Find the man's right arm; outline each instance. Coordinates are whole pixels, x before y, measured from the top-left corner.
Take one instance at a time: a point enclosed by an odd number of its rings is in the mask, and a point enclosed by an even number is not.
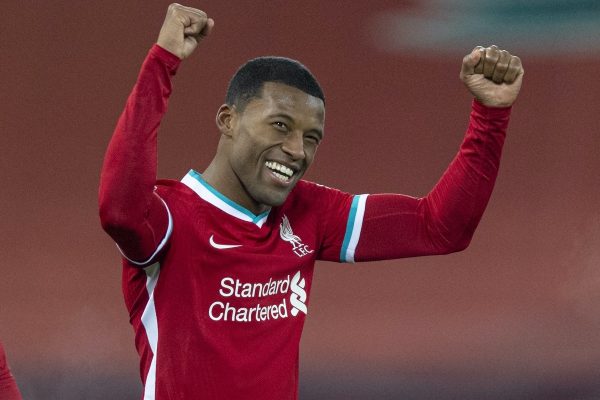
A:
[[[185,58],[193,52],[200,40],[210,32],[214,23],[201,11],[173,4],[169,8],[156,45],[152,48],[143,64],[135,86],[129,97],[109,145],[102,168],[99,197],[100,217],[103,228],[115,241],[125,256],[132,261],[142,265],[151,260],[166,240],[171,227],[171,221],[167,205],[154,191],[157,167],[157,133],[160,122],[166,111],[171,88],[171,78],[175,74],[181,59]]]

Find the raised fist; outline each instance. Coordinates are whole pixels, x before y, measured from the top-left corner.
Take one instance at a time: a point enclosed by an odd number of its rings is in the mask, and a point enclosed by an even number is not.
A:
[[[508,51],[502,50],[493,45],[486,48],[479,46],[475,47],[472,52],[464,57],[460,74],[461,79],[475,98],[485,105],[492,107],[509,107],[516,99],[521,87],[524,70],[519,57],[511,55]]]
[[[195,49],[200,41],[210,33],[214,25],[214,20],[208,18],[206,13],[197,9],[183,6],[174,2],[168,8],[167,13],[157,40],[157,44],[166,50],[176,55],[181,59],[187,58]]]

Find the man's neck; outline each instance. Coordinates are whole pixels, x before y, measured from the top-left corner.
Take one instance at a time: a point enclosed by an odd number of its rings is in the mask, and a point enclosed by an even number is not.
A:
[[[217,155],[202,174],[203,179],[220,193],[237,204],[245,208],[254,214],[259,215],[271,208],[266,205],[257,203],[247,192],[233,171],[225,165],[221,165]]]

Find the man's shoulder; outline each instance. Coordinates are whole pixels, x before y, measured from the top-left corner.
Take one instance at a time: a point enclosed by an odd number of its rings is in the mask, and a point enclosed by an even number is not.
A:
[[[290,194],[285,204],[295,207],[299,205],[303,206],[312,205],[317,205],[321,208],[337,202],[345,198],[352,197],[352,195],[338,189],[329,187],[315,182],[304,180],[300,180]]]
[[[321,184],[314,182],[306,180],[300,180],[295,187],[291,193],[292,194],[301,196],[318,194],[319,195],[325,195],[335,193],[343,193],[341,190],[334,188]]]
[[[176,202],[183,206],[189,202],[195,202],[197,199],[197,195],[186,185],[180,181],[169,179],[161,179],[156,181],[155,188],[157,194],[171,206],[175,202]]]
[[[177,192],[186,191],[184,192],[190,191],[188,187],[180,181],[171,179],[160,179],[156,181],[156,189],[160,192]]]
[[[308,181],[303,179],[299,181],[294,189],[289,195],[293,198],[302,198],[315,199],[315,197],[320,199],[329,197],[346,196],[350,196],[350,194],[338,189],[323,185],[319,183]]]

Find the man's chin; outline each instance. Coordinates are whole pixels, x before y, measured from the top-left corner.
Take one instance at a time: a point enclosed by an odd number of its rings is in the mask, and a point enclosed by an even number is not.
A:
[[[278,192],[280,191],[275,192],[271,191],[268,193],[264,193],[259,200],[260,203],[269,207],[277,207],[282,205],[286,200],[288,196],[291,191],[291,189],[284,192]]]
[[[262,204],[264,204],[270,207],[277,207],[282,205],[285,201],[286,200],[289,193],[287,193],[283,196],[279,196],[275,197],[276,196],[271,196]]]

